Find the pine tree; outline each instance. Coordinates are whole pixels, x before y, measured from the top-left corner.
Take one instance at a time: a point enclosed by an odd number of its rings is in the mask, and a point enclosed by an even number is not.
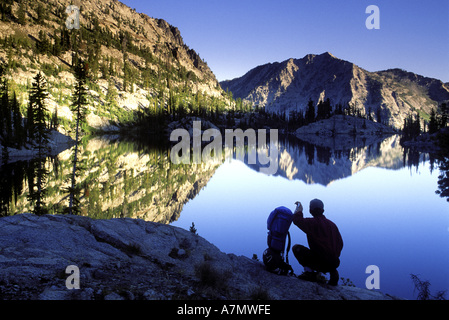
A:
[[[16,93],[14,90],[12,102],[13,122],[13,130],[14,128],[13,138],[15,145],[17,148],[21,148],[24,143],[25,138],[23,126],[22,121],[22,116],[20,112],[19,103],[17,99]]]
[[[36,189],[34,188],[30,191],[29,199],[35,203],[33,212],[38,215],[46,214],[47,212],[43,199],[46,193],[45,184],[46,177],[48,173],[45,167],[46,156],[48,152],[49,130],[47,124],[47,115],[48,111],[45,104],[45,100],[49,94],[46,90],[46,83],[40,71],[34,78],[29,97],[31,113],[34,120],[34,126],[32,139],[33,141],[35,150],[37,150],[37,157],[33,169],[37,180],[35,184]]]
[[[37,23],[41,25],[45,24],[45,20],[47,17],[46,12],[44,6],[40,3],[39,3],[36,12],[37,10]]]
[[[307,124],[311,123],[315,121],[315,108],[314,104],[312,100],[309,100],[305,116],[305,119]]]
[[[61,52],[64,52],[71,49],[71,38],[69,34],[69,31],[65,26],[61,26],[60,29],[60,38],[61,48]]]
[[[114,82],[112,78],[109,78],[108,81],[108,88],[106,96],[106,103],[108,107],[108,110],[113,110],[118,106],[116,100],[118,95],[117,94],[117,90],[116,90]]]
[[[115,75],[115,71],[113,62],[112,57],[109,57],[109,72],[108,70],[109,76],[113,76]]]
[[[129,41],[128,33],[123,33],[121,32],[119,36],[120,38],[122,54],[123,54],[123,91],[127,91],[127,88],[130,82],[130,67],[128,64],[128,54],[127,50],[128,46],[128,39]]]
[[[36,47],[38,51],[38,53],[44,54],[45,53],[50,53],[50,44],[49,40],[45,31],[41,30],[39,32],[39,41]]]
[[[54,34],[53,36],[54,40],[53,49],[53,55],[58,56],[61,54],[62,50],[61,43],[61,39],[57,36],[57,32],[58,31],[54,30]]]
[[[324,101],[320,101],[317,107],[317,113],[316,120],[320,120],[329,118],[331,116],[332,110],[332,109],[329,98],[328,98]]]
[[[55,107],[54,112],[52,114],[50,126],[51,130],[52,129],[58,130],[57,129],[59,125],[58,110],[58,109],[59,108]]]
[[[25,129],[24,127],[26,138],[28,143],[32,143],[33,135],[34,137],[34,121],[33,110],[31,104],[28,104],[28,106],[26,112],[26,116]]]
[[[10,138],[12,129],[11,116],[11,112],[9,100],[8,89],[8,82],[4,77],[0,77],[0,132],[1,142],[4,147],[9,143]]]
[[[439,126],[440,128],[444,128],[447,126],[449,111],[449,107],[447,103],[445,102],[443,102],[438,108],[439,110],[440,116],[439,123],[440,121]]]
[[[47,124],[48,114],[48,110],[45,103],[48,93],[46,90],[46,82],[44,78],[40,72],[34,77],[34,81],[31,88],[29,100],[33,118],[34,125],[33,140],[37,149],[44,151],[48,142],[49,132]]]
[[[18,11],[17,12],[18,20],[19,24],[24,25],[26,25],[26,16],[24,0],[21,0],[19,3]]]
[[[80,189],[76,184],[76,177],[80,169],[78,155],[80,131],[85,120],[87,108],[87,93],[88,91],[86,87],[87,73],[87,67],[85,63],[79,60],[75,70],[76,83],[74,89],[72,104],[71,108],[76,117],[75,148],[72,161],[73,167],[70,179],[70,187],[68,188],[69,194],[69,201],[68,214],[79,214],[80,210],[79,203]]]
[[[420,121],[420,117],[418,113],[415,120],[413,116],[413,115],[411,114],[410,113],[406,119],[404,119],[404,125],[402,130],[403,135],[402,138],[404,141],[413,139],[420,135],[421,133]]]

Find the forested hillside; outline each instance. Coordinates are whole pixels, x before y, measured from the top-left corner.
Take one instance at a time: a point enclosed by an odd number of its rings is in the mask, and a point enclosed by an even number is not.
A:
[[[234,103],[220,87],[213,73],[202,58],[184,43],[179,30],[162,19],[151,18],[132,9],[117,1],[85,1],[53,0],[48,1],[8,0],[1,2],[0,41],[0,60],[3,70],[1,93],[4,118],[11,111],[17,119],[21,116],[25,125],[33,79],[41,71],[48,96],[46,100],[46,123],[65,133],[70,133],[74,125],[71,107],[71,98],[75,81],[73,67],[81,60],[85,63],[88,74],[87,85],[89,90],[87,124],[89,128],[108,130],[120,127],[133,127],[137,124],[156,131],[162,120],[182,117],[186,115],[208,115],[223,111]],[[68,28],[67,22],[72,13],[65,10],[72,4],[79,7],[80,29]],[[8,128],[13,128],[13,122],[6,121]],[[23,141],[23,137],[17,137],[17,141]]]

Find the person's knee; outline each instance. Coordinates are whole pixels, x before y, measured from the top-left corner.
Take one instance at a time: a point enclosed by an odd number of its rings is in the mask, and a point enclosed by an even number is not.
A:
[[[308,249],[305,246],[297,244],[296,244],[292,247],[292,251],[297,252],[304,251],[304,249]]]
[[[297,244],[292,247],[292,251],[297,260],[302,264],[306,258],[307,256],[307,251],[310,250],[302,245]]]
[[[296,257],[297,253],[299,253],[301,249],[301,245],[295,244],[294,246],[293,244],[292,251]]]

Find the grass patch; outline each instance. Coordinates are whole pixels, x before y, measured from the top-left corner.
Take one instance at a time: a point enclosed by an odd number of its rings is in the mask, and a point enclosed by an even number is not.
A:
[[[249,299],[254,300],[272,300],[272,299],[267,290],[267,289],[264,288],[260,286],[254,288],[250,294],[249,297]]]
[[[216,289],[225,289],[227,286],[228,280],[230,276],[230,272],[221,272],[214,268],[209,262],[206,261],[201,263],[195,267],[195,275],[199,278],[200,284],[206,287],[210,287]]]

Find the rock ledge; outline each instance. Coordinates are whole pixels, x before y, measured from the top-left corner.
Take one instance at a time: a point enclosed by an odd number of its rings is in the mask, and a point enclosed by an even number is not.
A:
[[[226,254],[201,237],[181,228],[130,218],[104,220],[95,220],[87,217],[64,215],[49,215],[39,216],[26,213],[19,215],[0,218],[0,297],[5,300],[110,300],[229,299],[318,300],[391,300],[397,298],[375,291],[346,286],[330,287],[324,284],[306,282],[290,276],[279,276],[267,272],[261,262],[232,254]],[[65,270],[70,264],[79,268],[79,289],[67,289],[66,282],[73,276]]]

